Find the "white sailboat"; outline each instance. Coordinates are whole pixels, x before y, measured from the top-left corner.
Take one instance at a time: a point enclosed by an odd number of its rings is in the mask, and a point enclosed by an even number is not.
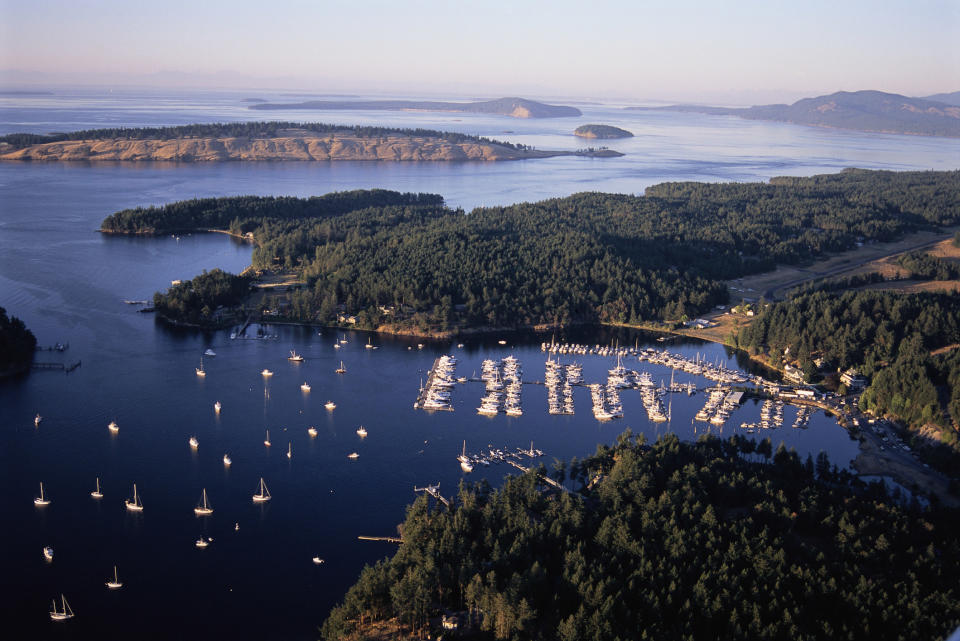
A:
[[[292,442],[288,442],[288,450],[286,455],[288,459],[292,459]]]
[[[74,617],[74,613],[67,602],[63,593],[61,596],[61,608],[58,610],[55,598],[52,603],[52,609],[49,614],[52,621],[61,621],[70,619]]]
[[[44,491],[43,484],[41,481],[40,486],[40,496],[35,498],[34,502],[36,506],[45,506],[50,503],[50,499],[45,496]]]
[[[342,360],[341,359],[340,366],[340,367],[335,370],[335,373],[341,374],[345,374],[347,370],[346,369]]]
[[[252,496],[252,498],[254,503],[259,503],[268,501],[272,498],[266,485],[263,478],[261,476],[258,492]]]
[[[368,433],[366,429],[361,425],[356,431],[356,432],[361,438],[365,438],[366,437]]]
[[[143,507],[140,498],[137,492],[136,484],[134,482],[133,487],[133,499],[125,499],[125,505],[127,510],[137,512],[143,512]]]
[[[196,368],[196,372],[197,376],[201,377],[205,377],[206,373],[203,364],[203,358],[201,355],[200,365]]]
[[[209,503],[207,496],[205,488],[202,491],[202,495],[200,505],[194,508],[194,511],[197,516],[203,516],[207,515],[212,514],[213,510]]]
[[[91,497],[98,499],[102,499],[103,495],[100,490],[99,481],[99,477],[96,477],[96,487],[94,491],[90,493]]]
[[[106,582],[106,586],[110,589],[119,589],[123,584],[119,581],[117,569],[117,566],[114,566],[114,577]]]
[[[462,453],[457,458],[463,471],[468,473],[473,471],[473,465],[468,456],[466,456],[465,449],[465,441],[464,439]]]
[[[269,429],[267,429],[265,438],[264,443],[265,446],[270,447],[271,443],[269,433]]]
[[[306,382],[304,382],[300,387],[300,389],[304,392],[310,392],[311,390],[311,386]]]
[[[293,362],[303,362],[304,360],[303,356],[296,353],[295,350],[291,350],[288,359]]]
[[[218,413],[221,411],[222,407],[220,401],[216,401],[214,405],[215,412]]]
[[[334,401],[330,400],[323,406],[328,410],[332,410],[336,408],[336,404]]]

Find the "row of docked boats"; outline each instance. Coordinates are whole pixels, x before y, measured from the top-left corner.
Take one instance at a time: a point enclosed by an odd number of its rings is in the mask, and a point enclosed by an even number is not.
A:
[[[481,399],[481,405],[477,409],[478,414],[492,416],[502,412],[510,416],[522,416],[521,400],[522,384],[522,364],[512,355],[498,360],[486,359],[482,362],[481,371],[481,379],[485,384],[486,394]]]
[[[487,466],[498,463],[505,463],[511,461],[519,461],[525,458],[535,458],[544,456],[543,450],[534,448],[532,440],[529,449],[517,448],[513,450],[497,448],[489,444],[486,452],[468,454],[466,450],[466,444],[464,440],[461,453],[456,457],[463,471],[469,473],[478,465]]]
[[[724,424],[738,405],[741,394],[721,385],[708,389],[708,398],[701,410],[695,415],[695,420],[701,422],[708,422],[713,425],[719,426]]]
[[[414,409],[421,409],[434,411],[439,410],[452,411],[452,391],[457,382],[454,375],[457,359],[451,355],[441,355],[435,362],[427,377],[426,387],[421,386],[420,393],[417,400],[414,404]]]
[[[573,415],[575,411],[573,395],[573,385],[582,383],[582,366],[576,363],[564,365],[559,362],[559,358],[555,361],[548,357],[545,367],[545,383],[548,395],[548,413],[556,415]]]

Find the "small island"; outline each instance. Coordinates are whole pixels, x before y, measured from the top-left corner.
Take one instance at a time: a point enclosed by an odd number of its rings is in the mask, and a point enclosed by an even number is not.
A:
[[[598,139],[611,139],[627,138],[635,136],[632,132],[613,126],[598,124],[587,124],[579,127],[574,130],[574,135],[580,137]]]
[[[172,127],[104,129],[55,134],[11,134],[0,137],[0,161],[159,161],[182,162],[254,161],[494,161],[548,158],[562,156],[609,157],[623,154],[601,150],[539,150],[528,146],[459,133],[429,130],[287,122],[250,122],[201,124]]]
[[[34,335],[20,319],[12,316],[8,317],[5,309],[0,306],[0,378],[22,373],[29,369],[33,359],[37,341]]]

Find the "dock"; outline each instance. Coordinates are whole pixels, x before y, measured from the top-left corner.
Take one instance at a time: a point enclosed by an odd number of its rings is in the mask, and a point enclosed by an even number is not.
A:
[[[552,479],[547,476],[542,476],[541,479],[542,480],[556,489],[570,493],[570,490],[565,487],[553,479]],[[513,460],[508,459],[506,462],[524,473],[530,472],[532,468],[525,467]]]
[[[35,362],[31,364],[31,369],[46,370],[61,370],[67,373],[69,373],[80,367],[82,361],[78,361],[71,364],[56,362]]]
[[[439,488],[439,483],[435,485],[429,485],[422,488],[414,487],[414,491],[418,492],[422,491],[434,497],[438,501],[448,508],[451,506],[451,501],[440,495]]]
[[[387,537],[365,536],[362,535],[357,537],[359,541],[360,540],[367,541],[390,542],[388,543],[402,544],[403,540],[398,537]]]

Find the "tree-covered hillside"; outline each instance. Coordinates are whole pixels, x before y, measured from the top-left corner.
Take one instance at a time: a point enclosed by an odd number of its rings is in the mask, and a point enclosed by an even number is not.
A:
[[[0,306],[0,375],[7,373],[21,371],[28,367],[33,359],[37,341],[34,335],[19,318],[12,316],[8,317],[5,309]]]
[[[326,641],[370,638],[363,633],[371,623],[395,617],[408,631],[425,632],[430,618],[446,611],[461,612],[461,624],[475,629],[472,638],[532,640],[721,639],[942,639],[960,624],[960,600],[955,577],[960,569],[957,514],[904,505],[886,495],[881,485],[867,486],[829,464],[825,455],[804,461],[781,447],[771,457],[770,443],[735,437],[723,442],[711,436],[693,445],[668,435],[649,449],[627,433],[612,448],[600,446],[595,456],[570,466],[576,493],[543,493],[534,473],[508,480],[496,491],[485,485],[461,486],[453,508],[431,507],[423,496],[410,507],[402,530],[403,544],[392,558],[366,568],[321,630]]]

